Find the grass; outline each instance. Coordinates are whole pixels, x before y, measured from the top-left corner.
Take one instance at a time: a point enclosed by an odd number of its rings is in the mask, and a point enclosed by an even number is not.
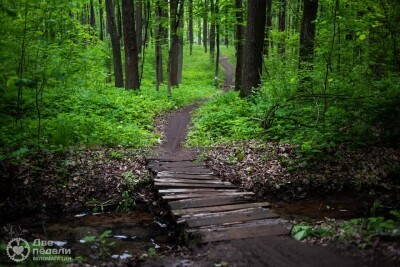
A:
[[[173,89],[172,96],[168,96],[166,86],[161,86],[160,91],[156,91],[154,79],[154,54],[149,52],[144,69],[144,78],[141,91],[128,91],[120,88],[116,88],[104,82],[95,81],[90,85],[83,87],[78,85],[65,87],[46,88],[41,97],[40,113],[41,118],[39,123],[35,102],[35,90],[24,90],[23,115],[16,124],[15,115],[16,90],[3,92],[0,102],[0,157],[20,157],[37,147],[47,150],[64,150],[73,147],[86,147],[102,145],[113,146],[146,147],[157,143],[158,137],[153,131],[155,117],[163,112],[181,107],[203,98],[209,97],[217,92],[213,84],[213,73],[208,57],[204,56],[201,47],[195,46],[192,57],[185,48],[184,54],[183,80],[179,88]]]

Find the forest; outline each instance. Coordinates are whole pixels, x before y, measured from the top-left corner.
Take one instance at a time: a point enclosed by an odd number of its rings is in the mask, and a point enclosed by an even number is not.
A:
[[[394,0],[0,0],[0,265],[57,266],[397,266],[400,259],[400,1]]]

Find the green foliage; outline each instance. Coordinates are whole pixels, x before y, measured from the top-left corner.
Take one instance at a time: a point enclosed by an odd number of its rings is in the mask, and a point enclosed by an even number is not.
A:
[[[187,71],[184,72],[183,83],[179,88],[174,89],[172,96],[168,96],[166,87],[157,92],[151,84],[151,80],[144,80],[144,87],[138,92],[115,88],[104,83],[87,85],[87,87],[74,86],[65,88],[57,87],[44,90],[41,96],[40,115],[40,137],[38,141],[39,122],[36,113],[35,92],[31,90],[24,93],[24,100],[22,104],[23,116],[17,124],[15,122],[14,113],[16,90],[7,90],[0,101],[1,121],[0,141],[3,153],[8,152],[10,157],[19,157],[40,145],[41,148],[53,150],[64,150],[74,146],[93,146],[104,145],[113,146],[120,145],[134,147],[141,147],[155,145],[158,140],[157,134],[153,133],[154,119],[159,114],[168,110],[178,108],[215,93],[215,89],[212,83],[212,73],[209,69],[209,64],[206,58],[201,59],[201,49],[195,49],[193,57],[197,59],[195,64],[187,65]]]
[[[339,223],[337,223],[333,220],[325,222],[321,225],[295,225],[292,230],[291,235],[297,240],[303,240],[310,237],[319,237],[317,238],[326,237],[335,238],[344,241],[348,241],[355,242],[361,248],[365,248],[372,245],[374,238],[382,237],[389,238],[400,238],[400,212],[397,210],[391,210],[389,217],[377,217],[359,218],[353,219]]]
[[[219,96],[205,104],[196,111],[193,118],[194,130],[189,133],[188,140],[188,144],[196,146],[207,146],[217,143],[226,142],[232,140],[245,139],[252,138],[259,135],[262,130],[256,121],[252,121],[249,117],[251,111],[250,107],[246,101],[239,98],[236,92],[229,92],[220,96]]]
[[[96,250],[98,257],[104,259],[110,256],[115,243],[114,241],[109,241],[109,237],[111,236],[111,231],[109,230],[104,231],[104,232],[97,236],[86,236],[82,239],[83,243],[94,243],[95,245],[96,246],[91,246],[91,248]]]
[[[317,229],[313,229],[312,226],[302,225],[295,225],[292,229],[291,234],[294,239],[299,240],[303,240],[309,237],[322,237],[330,234],[328,230],[323,228]]]

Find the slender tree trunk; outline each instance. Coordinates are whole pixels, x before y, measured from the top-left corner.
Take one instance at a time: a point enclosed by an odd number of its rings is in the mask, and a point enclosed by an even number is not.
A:
[[[179,27],[178,33],[179,37],[179,49],[178,68],[178,83],[180,84],[182,80],[183,68],[183,57],[184,39],[184,34],[183,36],[184,28],[184,10],[183,10],[181,15],[179,16],[181,17]]]
[[[245,97],[249,96],[254,88],[258,88],[261,83],[261,76],[263,64],[263,54],[265,30],[266,16],[266,0],[258,0],[256,1],[248,1],[248,13],[246,33],[246,39],[244,49],[242,80],[242,84],[240,94],[241,97]]]
[[[99,19],[100,29],[99,38],[100,40],[104,40],[104,17],[103,4],[102,0],[99,0]]]
[[[219,0],[216,0],[215,5],[215,15],[216,33],[216,50],[215,69],[215,84],[218,89],[219,86],[218,78],[219,74],[219,68],[220,50],[220,30],[219,11]]]
[[[189,20],[188,24],[189,36],[190,54],[191,55],[192,55],[193,43],[193,0],[189,0]]]
[[[95,14],[93,2],[93,0],[90,0],[90,24],[93,29],[94,31],[96,27]]]
[[[236,62],[235,83],[235,90],[240,90],[242,83],[242,79],[243,57],[243,43],[244,28],[243,7],[242,0],[235,0],[236,16],[236,24],[235,28],[236,34]]]
[[[197,41],[198,45],[201,45],[202,43],[201,36],[202,28],[201,19],[199,19],[198,22],[198,36]]]
[[[314,56],[314,47],[316,27],[315,26],[315,21],[317,17],[318,7],[318,0],[304,0],[303,16],[302,19],[300,37],[299,62],[299,69],[303,71],[312,69],[312,64]],[[305,74],[300,80],[300,90],[304,90],[306,85],[304,84],[311,79]]]
[[[125,82],[125,89],[140,89],[139,79],[138,58],[138,53],[136,36],[134,20],[134,8],[131,0],[122,0],[123,18],[124,43],[125,45],[125,73],[126,77]]]
[[[107,21],[108,29],[111,38],[113,57],[114,68],[115,84],[116,87],[124,87],[123,78],[122,64],[121,57],[121,53],[120,40],[117,31],[117,29],[115,21],[114,9],[114,5],[112,0],[105,0],[106,6]]]
[[[115,0],[116,4],[116,8],[115,6],[117,13],[116,11],[117,20],[118,34],[120,39],[122,39],[123,35],[122,22],[121,10],[120,1],[122,0]]]
[[[142,49],[142,45],[143,41],[142,36],[142,1],[144,0],[135,0],[135,23],[137,38],[135,39],[137,39],[139,54],[141,53]]]
[[[163,67],[162,46],[162,30],[163,32],[162,25],[162,9],[160,3],[161,0],[156,0],[156,17],[155,38],[155,43],[156,65],[156,80],[157,90],[159,90],[159,86],[163,81]]]
[[[170,11],[171,43],[169,51],[169,59],[168,66],[169,74],[169,78],[168,89],[171,94],[171,88],[179,85],[178,73],[179,69],[179,54],[180,52],[179,41],[180,43],[178,30],[180,23],[181,25],[181,20],[183,16],[184,0],[170,0]]]
[[[272,26],[272,0],[267,0],[266,9],[267,7],[266,14],[267,18],[266,19],[266,25],[265,42],[264,53],[267,57],[269,54],[269,50],[271,42],[270,41],[270,33]]]
[[[215,48],[215,31],[216,27],[215,18],[215,7],[214,0],[210,0],[210,4],[211,18],[210,16],[211,21],[210,26],[209,45],[210,55],[212,59],[214,58]]]
[[[208,0],[204,0],[204,4],[203,19],[203,43],[205,52],[207,53],[208,39]]]
[[[284,34],[286,27],[286,4],[287,6],[286,0],[280,0],[279,6],[278,27],[279,32],[280,32],[284,35]],[[281,36],[280,40],[278,44],[278,49],[279,53],[283,58],[285,54],[285,37],[286,36]]]

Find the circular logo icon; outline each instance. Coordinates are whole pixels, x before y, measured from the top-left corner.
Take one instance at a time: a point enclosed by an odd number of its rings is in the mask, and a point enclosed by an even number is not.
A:
[[[16,262],[21,262],[27,259],[30,253],[30,248],[29,243],[25,240],[21,238],[15,238],[8,242],[6,249],[7,254],[10,259]]]

